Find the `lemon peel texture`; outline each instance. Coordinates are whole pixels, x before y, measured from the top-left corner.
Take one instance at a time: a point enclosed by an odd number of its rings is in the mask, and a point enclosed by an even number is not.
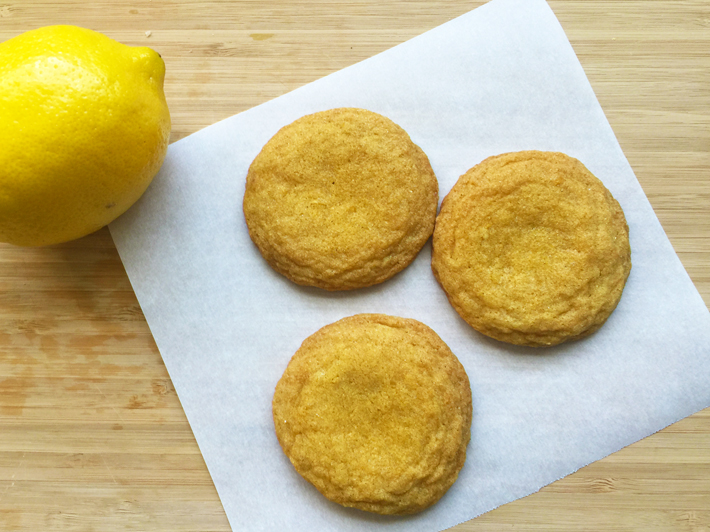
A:
[[[171,124],[163,89],[165,66],[159,54],[149,48],[126,46],[98,32],[74,26],[45,26],[0,43],[0,208],[0,241],[25,246],[49,245],[79,238],[103,227],[127,210],[144,192],[159,169],[166,154]]]

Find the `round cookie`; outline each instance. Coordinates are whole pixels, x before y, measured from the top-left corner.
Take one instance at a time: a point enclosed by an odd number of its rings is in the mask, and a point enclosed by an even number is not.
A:
[[[298,284],[333,290],[355,289],[383,282],[410,264],[433,232],[438,202],[438,182],[427,157],[402,128],[384,116],[362,109],[338,108],[305,116],[282,128],[266,144],[250,166],[247,177],[243,208],[249,234],[263,256],[274,269]]]
[[[621,207],[602,183],[579,161],[562,153],[525,151],[490,157],[461,176],[442,203],[433,238],[432,269],[452,305],[462,318],[478,331],[495,339],[519,345],[548,346],[583,337],[599,329],[617,306],[631,268],[628,227]]]
[[[278,440],[297,471],[327,498],[342,505],[380,514],[407,514],[421,511],[439,500],[455,481],[464,463],[470,435],[472,412],[470,384],[463,366],[435,332],[418,321],[378,314],[358,314],[327,325],[306,339],[292,358],[276,387],[273,399],[273,416]]]

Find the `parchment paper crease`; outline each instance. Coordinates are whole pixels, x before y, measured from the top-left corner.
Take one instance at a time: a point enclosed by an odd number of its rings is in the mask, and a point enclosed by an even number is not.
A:
[[[562,28],[544,0],[497,0],[388,51],[207,128],[171,145],[164,166],[143,198],[109,228],[192,427],[234,531],[392,530],[427,531],[447,528],[520,497],[710,405],[710,314],[677,258],[621,150]],[[355,292],[331,293],[298,287],[271,271],[249,239],[241,208],[246,171],[261,147],[280,127],[307,113],[340,106],[362,107],[384,114],[402,126],[430,157],[443,197],[462,173],[489,155],[524,149],[556,150],[578,158],[605,183],[623,207],[630,227],[633,268],[620,304],[605,326],[589,339],[543,351],[509,346],[480,336],[457,317],[431,274],[429,244],[409,268],[383,285]],[[436,506],[418,515],[405,518],[385,518],[342,508],[325,500],[294,472],[274,438],[270,404],[274,386],[302,340],[323,325],[358,312],[379,312],[419,319],[435,330],[464,364],[472,383],[474,416],[468,460],[456,484]]]

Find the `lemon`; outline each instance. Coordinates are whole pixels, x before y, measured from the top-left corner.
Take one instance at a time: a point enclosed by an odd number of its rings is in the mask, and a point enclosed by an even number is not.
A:
[[[48,26],[24,33],[0,44],[0,242],[31,246],[47,245],[75,239],[100,229],[124,212],[142,195],[161,166],[166,154],[170,130],[170,116],[163,90],[165,66],[159,54],[147,47],[129,47],[95,31],[73,26]]]

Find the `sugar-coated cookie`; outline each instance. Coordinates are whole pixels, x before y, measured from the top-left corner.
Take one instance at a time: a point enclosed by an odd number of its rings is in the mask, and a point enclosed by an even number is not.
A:
[[[461,363],[434,331],[416,320],[377,314],[358,314],[327,325],[306,339],[292,358],[276,387],[273,399],[273,417],[278,440],[297,471],[327,498],[342,505],[380,514],[406,514],[420,511],[438,501],[455,481],[465,461],[472,416],[471,390],[468,377]]]
[[[580,161],[564,154],[553,152],[523,151],[490,157],[461,176],[444,200],[436,222],[432,248],[432,269],[452,305],[463,319],[479,332],[502,341],[528,346],[548,346],[585,336],[599,329],[617,306],[631,268],[629,233],[624,213],[609,191]]]
[[[427,157],[402,128],[384,116],[363,109],[337,108],[305,116],[282,128],[268,141],[249,168],[243,202],[243,209],[250,236],[268,263],[276,270],[296,283],[331,290],[345,290],[365,287],[385,281],[410,264],[433,232],[438,200],[438,182]]]

